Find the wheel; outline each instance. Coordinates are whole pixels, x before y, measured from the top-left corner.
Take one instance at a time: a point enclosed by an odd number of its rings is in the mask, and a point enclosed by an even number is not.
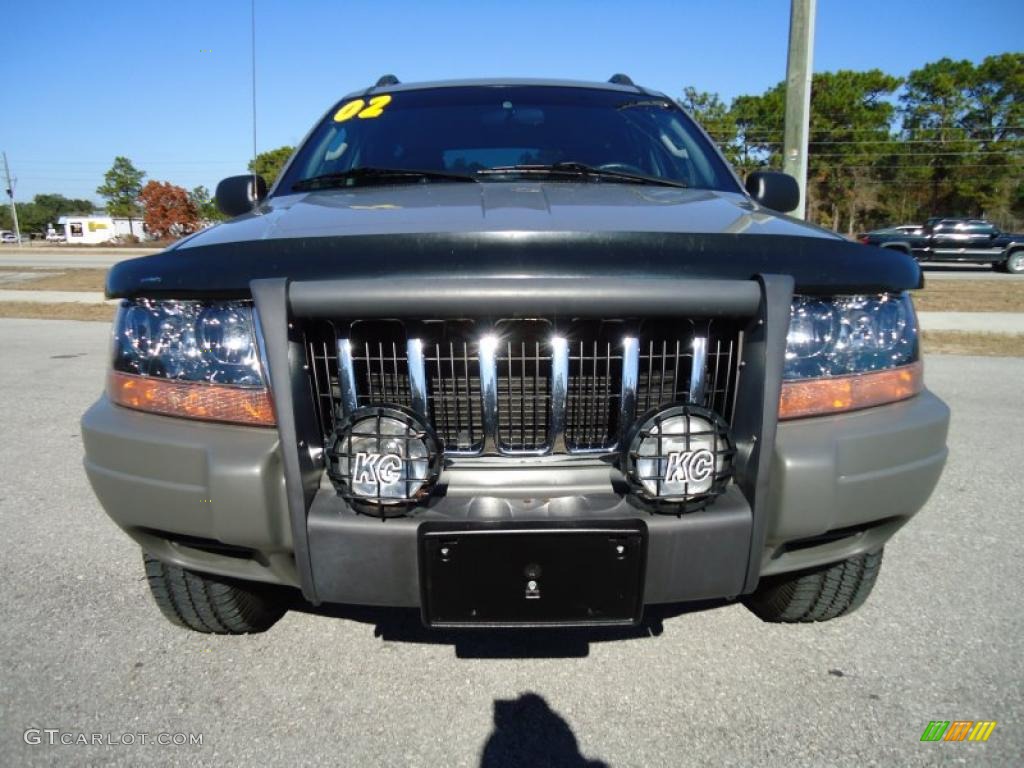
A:
[[[793,623],[824,621],[840,617],[853,611],[865,601],[873,588],[881,565],[883,550],[850,558],[825,568],[765,578],[754,593],[744,598],[745,605],[763,621]]]
[[[281,591],[271,586],[238,581],[218,576],[200,573],[164,563],[144,553],[143,557],[148,582],[153,598],[165,617],[174,624],[203,633],[228,634],[245,634],[265,631],[280,619],[286,609],[286,601]]]
[[[1024,273],[1024,249],[1011,252],[1007,258],[1003,263],[1003,271],[1013,274],[1019,274]]]

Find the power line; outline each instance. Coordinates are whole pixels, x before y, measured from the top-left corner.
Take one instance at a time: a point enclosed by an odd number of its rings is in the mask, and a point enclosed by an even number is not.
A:
[[[990,123],[984,126],[947,125],[935,127],[920,127],[906,128],[900,127],[899,131],[910,132],[921,132],[959,130],[967,131],[1024,129],[1024,123],[1017,123],[995,124]],[[811,131],[819,133],[828,132],[853,133],[871,133],[886,130],[893,130],[892,123],[887,122],[872,128],[855,128],[851,126],[816,127],[812,124]],[[722,126],[726,128],[744,128],[743,124],[736,121],[703,121],[698,118],[699,123],[710,131],[712,126]],[[761,123],[754,125],[753,130],[760,130],[782,132],[783,128],[780,123],[772,124]],[[811,114],[821,116],[818,111]],[[848,119],[849,115],[843,115],[843,119]]]
[[[968,143],[1024,143],[1024,138],[966,137],[955,137],[949,138],[935,137],[928,139],[912,139],[893,134],[888,134],[870,138],[848,139],[828,139],[812,140],[811,143],[821,144],[834,143],[864,143],[864,144],[885,142],[906,143],[951,143],[955,142]],[[783,135],[778,132],[717,132],[710,131],[709,135],[715,137],[725,137],[736,140],[744,139],[749,141],[768,140],[772,137],[777,137]],[[812,134],[819,133],[812,130]]]

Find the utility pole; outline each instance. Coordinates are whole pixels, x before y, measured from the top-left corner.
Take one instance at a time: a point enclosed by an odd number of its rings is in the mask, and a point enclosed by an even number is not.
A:
[[[807,158],[812,74],[812,62],[816,0],[791,0],[791,14],[787,70],[784,139],[784,161],[783,170],[797,180],[800,191],[799,205],[792,215],[806,219]]]
[[[13,223],[18,246],[21,246],[20,228],[14,198],[14,185],[11,180],[6,153],[2,152],[6,183],[6,192],[9,198]]]

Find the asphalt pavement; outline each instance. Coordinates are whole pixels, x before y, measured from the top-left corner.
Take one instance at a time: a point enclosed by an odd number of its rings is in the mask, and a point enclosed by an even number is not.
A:
[[[119,248],[59,246],[39,247],[38,246],[0,246],[0,267],[22,267],[70,269],[75,268],[108,268],[120,261],[147,255],[158,253],[160,249],[133,248],[119,247]]]
[[[942,280],[1024,280],[1024,273],[1012,274],[994,270],[989,265],[966,264],[939,264],[925,261],[922,266],[926,282],[933,279]]]
[[[104,516],[82,472],[78,416],[101,391],[108,339],[105,323],[0,320],[0,526],[0,764],[409,765],[413,766],[670,765],[1019,765],[1024,747],[1024,568],[1021,563],[1024,411],[1019,405],[1024,359],[933,357],[926,362],[928,384],[953,407],[949,465],[929,505],[888,545],[878,585],[868,603],[853,615],[830,623],[792,626],[765,625],[739,605],[673,612],[634,632],[427,633],[408,611],[294,610],[264,635],[231,638],[194,634],[167,624],[149,598],[137,547]],[[997,720],[988,743],[922,743],[919,738],[930,720]],[[154,743],[160,734],[201,734],[202,745],[164,746]],[[100,738],[104,743],[60,745],[67,741]]]

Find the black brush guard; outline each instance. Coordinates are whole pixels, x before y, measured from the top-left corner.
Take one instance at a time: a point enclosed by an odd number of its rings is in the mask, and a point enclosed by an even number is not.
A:
[[[367,279],[289,283],[285,278],[252,280],[261,343],[277,416],[296,565],[305,598],[314,603],[326,601],[374,605],[421,606],[422,598],[418,560],[419,527],[428,520],[449,522],[496,515],[507,523],[535,520],[644,520],[648,535],[643,600],[644,604],[747,594],[757,586],[760,553],[764,543],[770,469],[793,280],[783,275],[758,275],[749,280],[700,280],[603,277],[528,280],[499,278]],[[353,512],[330,487],[323,487],[322,432],[310,386],[301,323],[310,319],[343,315],[369,318],[522,317],[600,318],[612,316],[745,318],[743,356],[732,428],[737,450],[735,482],[710,509],[684,516],[656,516],[636,507],[620,489],[609,485],[608,493],[556,498],[520,511],[511,498],[473,499],[445,497],[411,517],[386,522]]]

